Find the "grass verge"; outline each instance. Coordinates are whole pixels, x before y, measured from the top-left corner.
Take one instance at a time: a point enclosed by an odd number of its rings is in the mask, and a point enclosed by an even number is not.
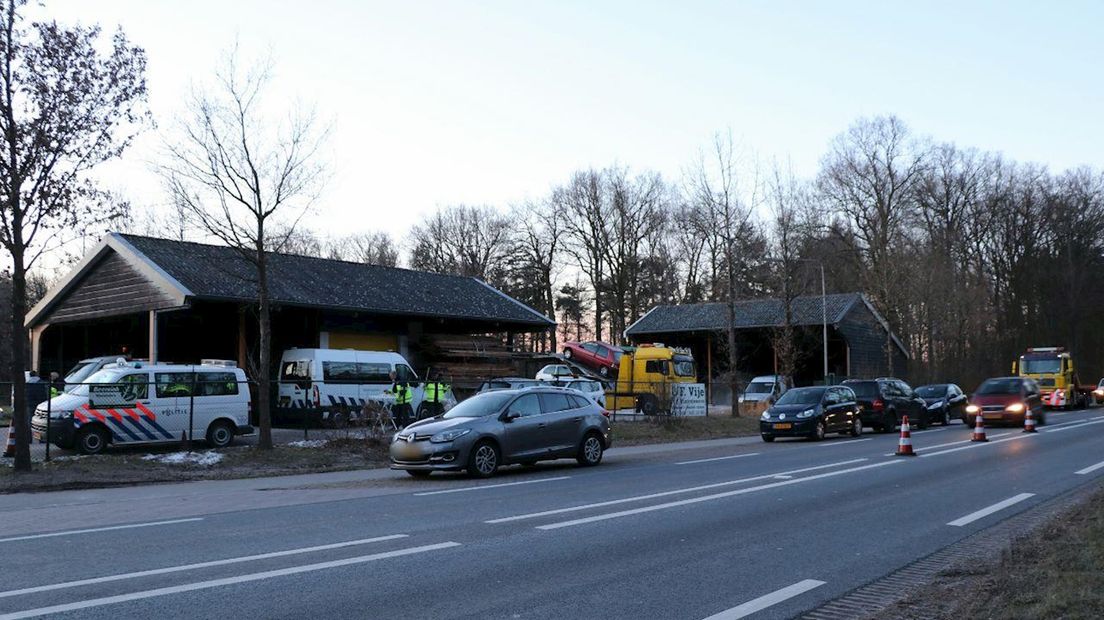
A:
[[[988,560],[980,558],[969,566],[944,572],[929,586],[915,593],[876,617],[881,619],[898,618],[984,618],[1018,620],[1033,620],[1045,618],[1080,619],[1104,619],[1104,490],[1100,490],[1086,500],[1031,533],[1014,541],[1010,548]]]
[[[146,459],[151,450],[128,450],[93,456],[65,456],[56,458],[47,463],[36,463],[33,472],[15,475],[10,467],[0,467],[0,493],[95,488],[153,483],[262,477],[384,467],[387,463],[387,445],[377,440],[351,437],[340,437],[327,440],[325,445],[305,448],[279,444],[271,450],[260,450],[252,446],[237,446],[215,451],[222,457],[215,463],[206,465],[189,462],[175,463]],[[163,457],[168,455],[163,449],[151,453]],[[201,447],[197,453],[210,452]]]
[[[669,419],[667,424],[650,421],[613,421],[613,438],[614,446],[626,446],[747,436],[759,435],[759,417],[694,417]]]

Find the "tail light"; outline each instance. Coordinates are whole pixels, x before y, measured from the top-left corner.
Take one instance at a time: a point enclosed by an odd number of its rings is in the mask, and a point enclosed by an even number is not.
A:
[[[884,401],[880,399],[872,401],[872,409],[879,412],[884,410]]]
[[[605,418],[610,418],[611,413],[609,410],[603,409],[602,408],[601,413]]]

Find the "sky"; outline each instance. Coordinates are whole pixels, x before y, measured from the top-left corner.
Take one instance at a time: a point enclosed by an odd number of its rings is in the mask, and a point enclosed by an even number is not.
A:
[[[62,22],[99,23],[109,32],[120,25],[133,42],[147,49],[150,108],[161,128],[169,126],[192,86],[205,80],[236,39],[246,59],[270,56],[276,65],[269,104],[279,110],[292,101],[312,102],[334,128],[325,153],[333,172],[306,225],[327,235],[385,229],[400,240],[422,214],[456,203],[506,206],[542,196],[578,169],[619,164],[634,170],[652,169],[677,182],[717,131],[728,131],[763,160],[788,161],[797,175],[813,175],[829,141],[860,116],[895,113],[916,133],[1062,169],[1079,165],[1104,166],[1103,2],[635,1],[472,1],[46,0],[44,12]],[[101,182],[139,207],[165,205],[166,199],[153,168],[161,150],[161,133],[145,133],[123,158],[98,172]]]

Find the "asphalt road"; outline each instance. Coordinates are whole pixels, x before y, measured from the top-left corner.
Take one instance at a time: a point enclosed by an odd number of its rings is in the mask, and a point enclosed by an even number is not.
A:
[[[175,617],[550,618],[790,618],[1024,510],[1104,476],[1104,409],[1052,414],[1039,434],[1023,434],[1019,428],[989,428],[989,443],[969,443],[970,430],[959,422],[912,434],[918,457],[895,457],[896,434],[831,439],[825,442],[736,440],[611,450],[602,466],[586,470],[564,461],[525,470],[515,467],[486,482],[442,475],[423,482],[388,470],[0,497],[0,556],[8,568],[0,592],[0,617]]]

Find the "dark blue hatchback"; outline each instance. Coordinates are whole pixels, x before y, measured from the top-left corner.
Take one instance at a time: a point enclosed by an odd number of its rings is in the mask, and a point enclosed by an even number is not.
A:
[[[764,441],[771,442],[777,437],[805,437],[815,440],[821,440],[830,432],[860,436],[862,431],[861,409],[852,390],[845,386],[797,388],[789,390],[771,407],[761,415],[760,424],[761,435]]]

